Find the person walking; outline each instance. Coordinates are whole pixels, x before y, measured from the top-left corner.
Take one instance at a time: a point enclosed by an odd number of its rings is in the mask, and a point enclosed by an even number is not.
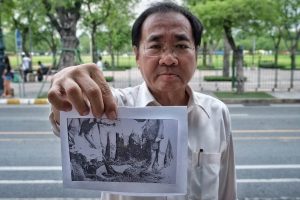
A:
[[[4,88],[3,92],[2,97],[12,97],[13,95],[11,85],[11,81],[13,80],[13,76],[12,69],[10,63],[9,58],[6,54],[4,57],[4,62],[5,68],[3,72],[3,74],[2,76],[4,81],[3,84]]]

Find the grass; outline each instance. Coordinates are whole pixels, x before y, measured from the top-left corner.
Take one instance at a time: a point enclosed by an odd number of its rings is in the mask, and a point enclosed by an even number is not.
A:
[[[273,96],[265,92],[245,92],[242,94],[238,94],[235,92],[214,92],[215,96],[221,99],[239,99],[270,99],[274,98]]]
[[[255,55],[253,61],[252,59],[252,55],[245,55],[244,58],[245,64],[246,62],[247,67],[253,67],[254,64],[255,68],[258,64],[260,58],[260,62],[273,62],[274,56],[272,55],[261,55],[259,59],[259,55]],[[200,54],[198,57],[197,63],[199,67],[199,69],[222,69],[223,63],[223,56],[221,55],[216,55],[212,56],[212,67],[205,68],[201,67],[202,63],[202,58],[203,58]],[[133,67],[137,65],[136,64],[135,57],[132,55],[128,56],[119,56],[119,60],[116,56],[115,58],[115,62],[117,66],[129,66]],[[33,65],[33,69],[37,69],[39,67],[38,66],[37,62],[40,61],[47,66],[50,66],[52,63],[52,57],[50,56],[33,56],[32,59]],[[278,61],[278,65],[281,65],[285,67],[283,68],[289,69],[290,67],[290,59],[289,55],[279,55]],[[16,56],[12,55],[11,54],[10,59],[11,63],[13,67],[13,69],[17,69],[21,62],[21,59]],[[87,63],[91,62],[91,57],[88,55],[83,55],[81,56],[83,63]],[[296,58],[297,69],[300,69],[300,55],[297,55]],[[107,61],[107,62],[111,63],[111,57],[109,56],[103,56],[103,62]],[[57,56],[57,61],[58,63],[59,56]],[[208,61],[208,56],[207,58],[207,63]]]

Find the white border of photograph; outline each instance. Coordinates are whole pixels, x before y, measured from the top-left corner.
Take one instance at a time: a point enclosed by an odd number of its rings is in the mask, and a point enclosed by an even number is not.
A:
[[[187,156],[188,146],[188,135],[187,112],[187,108],[182,106],[172,107],[163,106],[163,107],[154,106],[152,107],[140,107],[136,108],[132,107],[119,107],[117,111],[118,118],[139,119],[172,119],[177,120],[178,126],[176,150],[177,159],[175,184],[133,182],[113,182],[91,181],[72,181],[71,174],[71,169],[70,154],[68,137],[67,118],[94,118],[92,114],[84,116],[80,116],[78,112],[74,110],[67,112],[60,112],[61,143],[62,159],[63,181],[64,187],[68,188],[89,189],[112,193],[117,194],[121,194],[135,196],[156,196],[179,195],[187,194],[187,170],[188,160]]]

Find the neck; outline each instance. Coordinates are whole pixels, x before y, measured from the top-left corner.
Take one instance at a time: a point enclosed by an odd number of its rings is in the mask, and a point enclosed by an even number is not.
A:
[[[188,103],[189,97],[188,93],[184,90],[184,91],[177,92],[179,91],[173,92],[155,92],[151,91],[156,100],[162,105],[165,106],[186,106]]]

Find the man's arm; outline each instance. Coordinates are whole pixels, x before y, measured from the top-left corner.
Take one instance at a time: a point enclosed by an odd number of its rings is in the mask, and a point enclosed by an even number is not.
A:
[[[54,75],[51,86],[48,92],[48,99],[52,106],[53,118],[59,124],[59,111],[70,111],[74,107],[78,111],[80,115],[87,115],[91,109],[93,115],[97,117],[101,117],[105,113],[109,119],[116,119],[116,103],[114,99],[111,91],[106,81],[102,72],[98,68],[95,64],[84,64],[82,65],[74,66],[65,68],[59,72]]]

